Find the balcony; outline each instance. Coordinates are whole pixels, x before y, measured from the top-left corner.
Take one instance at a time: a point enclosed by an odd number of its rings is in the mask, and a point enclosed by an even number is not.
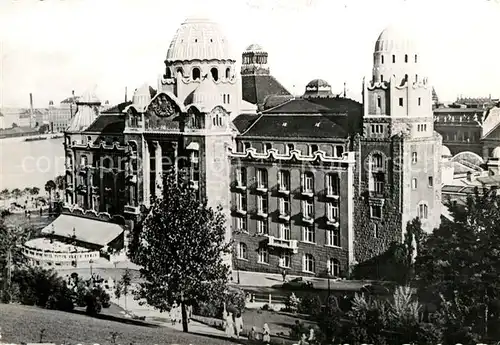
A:
[[[309,224],[313,224],[314,222],[314,218],[309,215],[304,215],[303,213],[302,217],[302,221],[305,223]]]
[[[291,249],[294,253],[298,253],[298,241],[296,240],[290,240],[280,239],[273,236],[268,236],[268,246],[275,247],[283,248],[287,249]]]
[[[290,193],[290,189],[288,187],[284,186],[278,186],[278,193],[284,195],[289,195]]]
[[[279,218],[280,220],[289,221],[290,219],[290,214],[285,212],[281,212],[280,210]]]
[[[242,184],[242,183],[237,181],[235,187],[235,189],[242,190],[240,191],[245,191],[247,188],[248,187]]]
[[[233,211],[236,213],[242,215],[246,215],[247,213],[247,211],[240,208],[237,208]]]
[[[302,196],[308,197],[310,198],[314,196],[314,191],[310,189],[308,189],[302,188],[302,191],[301,192]]]
[[[125,205],[124,208],[124,213],[129,214],[136,215],[140,214],[140,208],[137,206]]]
[[[135,175],[129,175],[128,178],[128,183],[134,184],[137,183],[137,175],[133,174]]]
[[[262,218],[266,218],[268,217],[268,213],[262,210],[258,210],[257,212],[257,216]]]
[[[71,164],[66,164],[66,170],[72,172],[73,170],[73,165]]]
[[[332,226],[336,228],[340,227],[339,226],[339,223],[338,218],[332,217],[327,217],[327,222],[326,220],[327,225]]]
[[[267,193],[268,191],[268,190],[267,186],[263,185],[259,185],[256,187],[256,191],[260,192],[261,193]]]
[[[334,190],[332,189],[328,189],[326,193],[326,198],[330,199],[337,200],[340,198],[339,191]]]

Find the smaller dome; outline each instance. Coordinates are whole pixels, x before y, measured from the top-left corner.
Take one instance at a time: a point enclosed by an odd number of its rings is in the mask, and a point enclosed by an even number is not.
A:
[[[246,52],[264,52],[264,49],[258,44],[251,44],[246,48]]]
[[[496,159],[500,159],[500,146],[497,147],[493,150],[492,157]]]
[[[451,152],[447,146],[443,145],[442,146],[442,152],[441,156],[444,157],[450,157],[452,156]]]
[[[379,36],[376,42],[375,47],[375,52],[387,51],[394,51],[415,52],[417,43],[414,38],[414,36],[410,29],[404,25],[396,26],[393,25],[386,28]]]
[[[142,112],[147,108],[151,101],[154,96],[153,92],[152,94],[152,89],[149,85],[145,83],[140,88],[136,89],[132,98],[132,104],[136,109],[137,111]]]
[[[311,81],[306,85],[306,88],[310,88],[312,87],[319,88],[329,88],[331,87],[329,83],[322,79],[315,79]]]

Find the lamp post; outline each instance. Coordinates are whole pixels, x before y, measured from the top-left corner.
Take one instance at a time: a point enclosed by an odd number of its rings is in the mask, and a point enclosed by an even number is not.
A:
[[[327,268],[326,272],[328,285],[328,299],[330,296],[330,269]]]

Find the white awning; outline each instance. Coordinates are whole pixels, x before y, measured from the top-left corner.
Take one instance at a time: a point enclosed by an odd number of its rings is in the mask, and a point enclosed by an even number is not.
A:
[[[104,221],[70,215],[62,214],[50,224],[45,227],[42,231],[43,234],[51,235],[52,234],[70,239],[71,239],[74,234],[76,240],[101,246],[104,246],[111,242],[123,233],[123,229],[120,225]]]
[[[200,151],[199,150],[199,143],[195,142],[191,142],[186,148],[186,150]]]

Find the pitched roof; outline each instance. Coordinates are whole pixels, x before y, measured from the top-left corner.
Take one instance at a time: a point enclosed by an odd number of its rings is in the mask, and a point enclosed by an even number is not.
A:
[[[285,138],[321,138],[325,139],[336,138],[343,138],[347,137],[347,131],[340,125],[335,122],[336,116],[320,115],[308,115],[302,114],[284,115],[264,114],[247,129],[241,136],[246,137],[251,136],[262,137]]]
[[[113,106],[101,112],[101,114],[116,114],[120,113],[121,114],[124,109],[129,105],[132,104],[132,101],[126,101],[128,102],[123,102]]]
[[[289,91],[271,75],[242,75],[242,91],[243,99],[253,104],[260,105],[264,104],[266,97],[272,95],[291,95]]]
[[[54,234],[62,237],[71,238],[74,230],[75,239],[87,243],[105,246],[119,236],[123,232],[123,228],[120,225],[108,222],[87,218],[63,214],[62,214],[50,224],[45,227],[42,231],[43,234]]]
[[[113,114],[102,114],[97,117],[95,121],[84,131],[87,132],[97,132],[107,134],[105,133],[110,133],[114,134],[123,133],[125,126],[125,116],[121,115]]]
[[[242,114],[238,116],[233,120],[233,123],[239,132],[242,133],[252,125],[259,117],[259,115],[255,114]]]

